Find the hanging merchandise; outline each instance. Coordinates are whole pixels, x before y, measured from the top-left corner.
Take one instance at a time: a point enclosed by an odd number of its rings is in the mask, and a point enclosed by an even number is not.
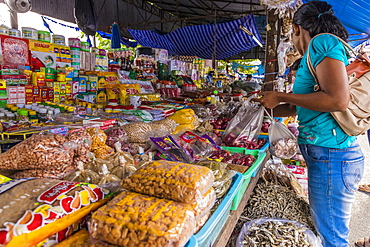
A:
[[[269,10],[276,9],[275,14],[279,14],[279,17],[282,18],[286,17],[293,16],[293,14],[298,7],[303,4],[302,0],[261,0],[261,3],[265,5],[266,5]]]
[[[287,64],[287,58],[286,54],[288,49],[289,49],[290,45],[291,42],[287,39],[283,40],[281,40],[279,44],[277,49],[278,57],[278,64],[279,68],[278,73],[279,76],[284,76],[286,70]]]

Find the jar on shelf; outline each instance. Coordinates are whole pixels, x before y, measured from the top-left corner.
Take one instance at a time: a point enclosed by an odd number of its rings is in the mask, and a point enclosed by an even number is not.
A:
[[[47,109],[45,108],[41,108],[40,110],[39,108],[38,114],[37,116],[40,122],[46,122],[47,120]]]
[[[4,114],[6,113],[0,112],[0,122],[5,122],[7,119],[6,115]]]
[[[8,120],[11,121],[15,121],[16,119],[16,117],[14,113],[9,113],[6,115]]]
[[[19,111],[19,116],[18,118],[19,122],[29,122],[28,111],[26,110],[23,110]]]
[[[37,117],[36,115],[36,111],[29,111],[29,121],[32,123],[37,123],[39,122]]]

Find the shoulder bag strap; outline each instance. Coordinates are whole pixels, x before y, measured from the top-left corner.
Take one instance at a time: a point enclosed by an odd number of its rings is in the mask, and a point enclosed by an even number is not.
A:
[[[356,57],[362,57],[362,54],[358,52],[357,52],[347,43],[339,37],[333,34],[329,33],[321,33],[312,38],[308,47],[307,56],[307,63],[310,71],[314,78],[316,83],[315,90],[316,91],[318,91],[320,88],[319,82],[318,80],[317,73],[314,67],[313,66],[310,56],[310,46],[312,46],[312,40],[317,37],[324,34],[328,34],[333,36],[337,38],[344,46],[345,47],[347,52],[349,51],[353,53]]]

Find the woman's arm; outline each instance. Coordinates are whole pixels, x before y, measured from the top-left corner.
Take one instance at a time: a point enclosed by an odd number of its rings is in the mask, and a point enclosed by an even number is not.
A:
[[[348,105],[350,99],[348,79],[345,68],[344,63],[338,60],[327,57],[316,67],[318,79],[320,83],[321,91],[309,94],[290,94],[272,91],[261,92],[262,98],[255,100],[262,103],[267,108],[271,109],[277,106],[281,102],[285,102],[308,109],[318,111],[326,112],[341,111],[345,111]]]

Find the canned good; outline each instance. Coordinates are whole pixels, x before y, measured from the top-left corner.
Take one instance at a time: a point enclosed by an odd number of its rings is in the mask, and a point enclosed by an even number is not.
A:
[[[22,37],[28,39],[38,40],[38,31],[36,29],[27,27],[22,27]]]
[[[9,28],[3,25],[1,25],[0,28],[0,34],[5,35],[9,35]]]
[[[38,40],[41,41],[50,43],[51,39],[50,36],[50,32],[46,31],[38,30]]]
[[[65,45],[65,37],[62,35],[54,35],[52,36],[53,42],[54,44],[63,45]]]
[[[81,42],[81,49],[82,51],[86,51],[89,52],[90,50],[90,44],[87,42]]]
[[[80,39],[76,38],[68,38],[68,45],[71,47],[77,48],[81,48],[81,43]]]
[[[21,33],[20,30],[16,29],[9,29],[9,36],[17,37],[20,38],[21,37]]]

